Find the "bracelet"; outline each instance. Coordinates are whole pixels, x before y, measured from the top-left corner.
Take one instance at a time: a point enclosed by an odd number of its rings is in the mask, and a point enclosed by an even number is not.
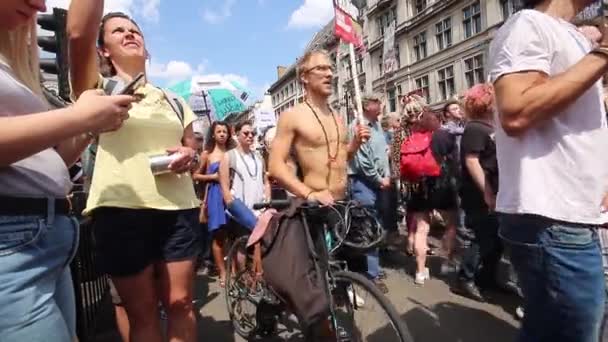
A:
[[[592,53],[599,54],[605,57],[608,57],[608,46],[599,46],[595,48],[590,52]]]

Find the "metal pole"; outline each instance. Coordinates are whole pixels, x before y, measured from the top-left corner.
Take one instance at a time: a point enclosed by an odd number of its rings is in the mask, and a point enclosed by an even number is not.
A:
[[[364,123],[363,112],[361,98],[358,76],[356,70],[356,60],[354,46],[352,43],[349,43],[349,51],[351,66],[351,71],[353,78],[353,83],[355,96],[355,100],[357,111],[357,119],[360,125]]]
[[[204,102],[204,112],[208,119],[209,125],[211,125],[212,121],[211,123],[210,111],[208,107],[207,100],[207,95],[203,89],[202,91],[201,91]]]

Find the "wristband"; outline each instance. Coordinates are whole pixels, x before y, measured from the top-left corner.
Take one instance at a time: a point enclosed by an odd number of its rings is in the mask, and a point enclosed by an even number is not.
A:
[[[595,48],[590,52],[592,53],[599,54],[603,56],[604,57],[608,57],[608,46],[600,46]]]

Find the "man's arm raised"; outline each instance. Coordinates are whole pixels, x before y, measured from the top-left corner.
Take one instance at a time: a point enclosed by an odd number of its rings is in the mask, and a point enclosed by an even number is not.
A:
[[[303,198],[307,198],[313,190],[300,181],[294,173],[290,171],[287,163],[291,147],[294,141],[296,132],[295,125],[296,117],[298,113],[294,111],[282,113],[278,121],[276,135],[273,141],[269,161],[269,175],[289,191],[299,197]]]

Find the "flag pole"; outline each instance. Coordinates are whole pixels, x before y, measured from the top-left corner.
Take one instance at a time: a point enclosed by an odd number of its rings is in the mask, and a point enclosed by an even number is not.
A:
[[[359,81],[356,68],[356,61],[354,45],[353,43],[349,43],[349,52],[351,68],[351,72],[353,79],[353,84],[354,90],[355,100],[357,111],[357,119],[359,124],[363,124],[364,122],[362,103],[361,94],[360,92]]]

